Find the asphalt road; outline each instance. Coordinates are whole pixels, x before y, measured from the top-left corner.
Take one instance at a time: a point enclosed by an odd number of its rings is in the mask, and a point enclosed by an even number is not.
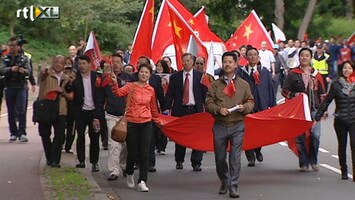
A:
[[[243,153],[241,178],[238,192],[240,193],[242,199],[283,200],[313,200],[317,199],[326,200],[350,200],[355,199],[355,184],[351,179],[347,181],[341,180],[337,155],[337,142],[332,124],[334,118],[329,116],[329,119],[322,122],[321,148],[319,154],[320,172],[315,172],[311,171],[304,173],[299,172],[298,163],[298,159],[288,148],[285,143],[279,143],[263,148],[264,162],[258,163],[253,168],[247,167],[247,162]],[[149,179],[147,184],[150,190],[148,193],[141,193],[126,187],[125,178],[120,177],[118,181],[113,182],[109,182],[104,179],[108,176],[107,172],[99,174],[94,177],[103,188],[108,188],[112,190],[123,200],[132,200],[136,199],[157,200],[203,199],[204,200],[229,198],[228,195],[219,195],[218,191],[220,183],[216,174],[213,153],[205,153],[203,161],[203,172],[193,172],[191,167],[189,149],[185,159],[184,170],[175,170],[174,153],[174,142],[169,142],[166,155],[157,155],[157,173],[149,173]],[[101,153],[101,169],[106,168],[107,156],[107,151]],[[350,155],[348,155],[349,168],[351,168],[350,159]],[[138,171],[135,171],[135,180],[138,176]],[[333,111],[333,107],[329,109]]]

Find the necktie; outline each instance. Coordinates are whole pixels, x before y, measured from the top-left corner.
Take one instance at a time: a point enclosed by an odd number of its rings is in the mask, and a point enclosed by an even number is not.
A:
[[[185,81],[184,83],[183,98],[183,105],[187,105],[189,101],[189,83],[190,85],[189,80],[189,73],[186,73]]]

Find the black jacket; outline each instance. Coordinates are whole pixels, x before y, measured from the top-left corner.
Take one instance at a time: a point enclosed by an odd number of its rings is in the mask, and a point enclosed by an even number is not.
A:
[[[82,75],[78,71],[76,79],[74,80],[72,84],[67,86],[66,89],[67,92],[74,92],[74,97],[72,103],[71,108],[75,114],[75,119],[80,118],[81,111],[83,110],[84,98],[84,88]],[[96,87],[96,80],[98,77],[98,73],[93,71],[92,70],[90,76],[91,80],[91,85],[94,104],[95,108],[94,113],[94,118],[99,119],[103,119],[105,118],[105,114],[103,108],[103,103],[104,102],[100,101],[100,98],[103,94],[104,90],[100,87]]]
[[[319,121],[328,107],[334,98],[336,106],[334,116],[335,114],[335,119],[338,119],[343,121],[349,124],[354,124],[355,122],[355,87],[353,87],[349,95],[348,96],[343,93],[342,90],[343,87],[339,80],[337,80],[332,83],[330,90],[325,99],[320,106],[316,114],[315,119],[317,121]]]
[[[184,91],[183,82],[183,71],[180,71],[176,73],[171,75],[165,101],[165,109],[172,109],[172,115],[175,116],[179,116],[177,117],[183,116],[183,89]],[[195,70],[193,70],[193,92],[195,100],[195,105],[198,113],[199,112],[204,112],[204,105],[208,88],[201,83],[201,80],[203,73],[199,71]]]

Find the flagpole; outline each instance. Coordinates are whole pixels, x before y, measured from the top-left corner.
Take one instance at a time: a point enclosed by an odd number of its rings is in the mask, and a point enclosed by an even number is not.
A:
[[[266,30],[265,26],[264,26],[259,17],[255,11],[256,10],[252,10],[252,12],[251,12],[254,16],[259,25],[262,29],[267,38],[268,38],[270,46],[272,47],[274,44],[274,43],[271,38],[267,31]]]
[[[142,22],[144,15],[146,9],[148,4],[149,0],[146,0],[146,2],[141,15],[140,19],[135,35],[132,45],[132,49],[134,49],[137,36]]]
[[[167,0],[163,0],[157,16],[157,17],[154,28],[152,38],[151,48],[153,48],[154,43],[156,38],[156,34],[158,29],[158,23],[160,23],[160,21],[162,14],[166,1]]]

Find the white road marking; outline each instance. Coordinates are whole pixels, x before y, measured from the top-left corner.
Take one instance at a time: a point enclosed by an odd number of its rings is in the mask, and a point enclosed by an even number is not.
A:
[[[323,153],[329,153],[329,151],[325,150],[327,149],[319,148],[319,151]]]
[[[288,146],[286,142],[279,142],[279,145],[284,146]]]
[[[338,155],[330,155],[334,158],[339,159]]]
[[[321,164],[319,165],[330,170],[339,174],[341,174],[341,171],[338,169],[329,165],[325,164]],[[350,178],[352,178],[354,177],[350,174],[348,174],[349,179]]]

